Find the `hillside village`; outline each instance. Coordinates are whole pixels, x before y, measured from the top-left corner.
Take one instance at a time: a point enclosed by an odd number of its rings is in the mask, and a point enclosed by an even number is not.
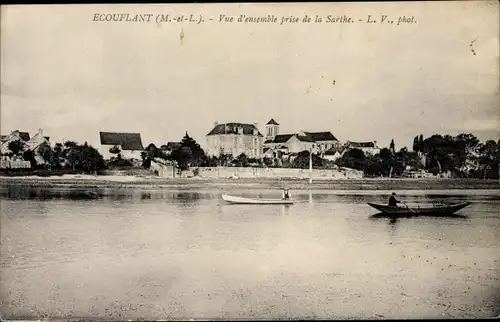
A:
[[[294,133],[281,133],[279,123],[271,118],[265,125],[264,132],[260,131],[257,124],[233,122],[223,123],[214,122],[213,128],[207,131],[205,150],[186,132],[180,141],[144,145],[140,133],[99,132],[100,145],[95,147],[70,141],[52,143],[49,136],[45,136],[42,129],[33,134],[17,130],[1,136],[1,152],[0,169],[3,174],[19,175],[26,174],[86,173],[103,174],[106,170],[127,169],[142,169],[161,175],[163,169],[170,166],[177,175],[198,169],[206,169],[215,167],[246,168],[304,169],[310,168],[337,171],[353,174],[357,177],[408,177],[415,178],[438,177],[473,177],[485,179],[498,179],[500,142],[488,141],[482,144],[473,134],[461,134],[455,137],[448,135],[434,135],[425,139],[420,135],[416,136],[411,150],[405,147],[396,152],[394,141],[382,148],[376,141],[356,142],[347,140],[342,142],[330,131],[309,131],[299,130]]]

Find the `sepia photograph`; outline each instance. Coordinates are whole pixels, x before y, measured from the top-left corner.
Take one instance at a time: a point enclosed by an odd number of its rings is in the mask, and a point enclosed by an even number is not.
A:
[[[500,318],[500,6],[498,1],[412,1],[404,2],[355,2],[0,5],[0,320],[109,320],[351,320]]]

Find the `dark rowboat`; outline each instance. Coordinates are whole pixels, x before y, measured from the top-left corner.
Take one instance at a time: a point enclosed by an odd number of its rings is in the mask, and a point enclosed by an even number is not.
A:
[[[441,216],[451,215],[460,210],[466,207],[472,203],[468,202],[464,202],[462,203],[453,204],[445,205],[438,205],[427,207],[413,207],[399,206],[397,207],[379,204],[373,203],[367,203],[372,207],[378,210],[384,214],[391,215],[406,215],[410,216],[417,215],[425,215],[430,216],[443,215]]]

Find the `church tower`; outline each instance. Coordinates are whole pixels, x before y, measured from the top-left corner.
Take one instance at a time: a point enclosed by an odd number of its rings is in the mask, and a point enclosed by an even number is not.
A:
[[[266,125],[266,140],[273,140],[275,136],[279,134],[279,124],[273,119],[271,119]]]

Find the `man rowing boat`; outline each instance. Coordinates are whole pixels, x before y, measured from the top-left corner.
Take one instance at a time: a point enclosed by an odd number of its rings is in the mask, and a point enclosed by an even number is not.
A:
[[[288,188],[286,188],[283,190],[282,199],[283,200],[287,200],[291,199],[291,195]]]
[[[400,201],[395,198],[396,195],[397,194],[393,192],[390,198],[389,199],[388,205],[393,207],[397,207],[398,206],[397,204],[402,202]]]

